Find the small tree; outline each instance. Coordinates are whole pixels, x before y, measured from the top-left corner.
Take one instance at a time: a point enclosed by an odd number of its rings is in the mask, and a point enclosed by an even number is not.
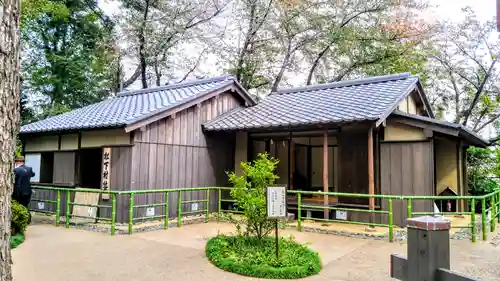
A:
[[[252,162],[242,162],[240,166],[243,173],[240,177],[233,172],[228,173],[229,179],[234,187],[231,191],[231,195],[236,202],[236,206],[243,211],[243,218],[239,220],[230,219],[236,226],[239,233],[248,236],[255,236],[260,240],[267,235],[273,230],[274,226],[273,220],[267,218],[265,189],[267,185],[272,184],[278,177],[274,172],[278,164],[279,160],[269,157],[267,153],[259,153],[257,159]]]
[[[489,148],[484,148],[470,147],[467,155],[468,169],[467,168],[468,175],[469,193],[472,195],[484,195],[493,192],[498,186],[497,180],[500,175],[500,151]]]

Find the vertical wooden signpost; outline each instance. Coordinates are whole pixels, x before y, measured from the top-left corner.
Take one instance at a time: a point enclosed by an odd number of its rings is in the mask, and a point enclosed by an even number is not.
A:
[[[110,180],[111,162],[111,148],[109,147],[105,147],[107,148],[103,148],[103,154],[102,169],[101,186],[101,190],[105,191],[109,191]],[[109,194],[105,193],[102,194],[102,199],[105,200],[109,200],[110,196]]]
[[[278,223],[280,219],[285,219],[287,216],[286,191],[287,185],[269,185],[266,190],[267,215],[267,217],[275,220],[275,238],[276,258],[279,259],[279,242]]]

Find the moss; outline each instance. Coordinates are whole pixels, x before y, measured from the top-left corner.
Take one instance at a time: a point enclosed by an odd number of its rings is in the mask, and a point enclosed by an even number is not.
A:
[[[216,266],[224,270],[242,275],[261,278],[278,279],[296,279],[314,275],[320,272],[321,268],[321,261],[319,255],[304,245],[299,244],[291,239],[287,239],[281,238],[279,242],[279,258],[277,259],[275,253],[275,240],[270,237],[266,237],[260,240],[255,237],[219,235],[209,240],[206,246],[206,254],[209,260]]]

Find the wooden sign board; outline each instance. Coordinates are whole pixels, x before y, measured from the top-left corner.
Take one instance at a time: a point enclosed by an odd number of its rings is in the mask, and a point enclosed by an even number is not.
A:
[[[110,190],[111,162],[111,150],[113,150],[109,147],[103,148],[103,150],[102,158],[103,158],[102,164],[101,185],[101,190],[105,191],[109,191]],[[102,194],[102,199],[105,200],[109,200],[110,195],[108,194]]]
[[[268,218],[281,219],[285,219],[287,216],[287,208],[286,195],[287,185],[271,185],[266,188],[267,215]]]

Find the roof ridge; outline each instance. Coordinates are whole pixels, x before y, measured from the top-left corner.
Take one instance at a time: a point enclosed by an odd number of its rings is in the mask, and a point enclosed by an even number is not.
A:
[[[142,89],[130,91],[123,91],[117,94],[116,97],[121,97],[154,92],[165,90],[181,88],[191,86],[210,83],[215,82],[232,80],[236,81],[235,77],[231,75],[224,75],[220,76],[202,79],[195,79],[190,81],[186,81],[179,83],[161,86],[153,87]]]
[[[369,84],[399,80],[407,79],[413,77],[418,78],[417,76],[413,76],[408,72],[403,73],[387,75],[370,77],[358,79],[335,82],[326,83],[293,88],[279,90],[270,94],[283,94],[299,92],[308,91],[336,88]]]

